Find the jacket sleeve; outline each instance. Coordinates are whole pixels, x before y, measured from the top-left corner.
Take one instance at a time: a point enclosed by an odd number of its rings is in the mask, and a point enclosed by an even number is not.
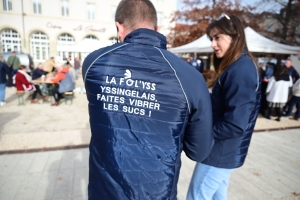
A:
[[[55,77],[51,78],[51,81],[54,83],[59,83],[63,78],[64,80],[65,76],[63,73],[58,73]]]
[[[289,76],[289,87],[293,87],[293,80],[291,76]]]
[[[293,86],[292,90],[293,94],[300,93],[300,80],[299,78]]]
[[[272,87],[273,87],[274,81],[275,83],[274,77],[271,77],[271,78],[268,83],[266,91],[266,93],[269,93]]]
[[[299,74],[295,68],[294,69],[292,73],[292,77],[296,82],[299,78]]]
[[[203,161],[209,154],[214,143],[214,140],[212,132],[212,119],[211,102],[209,93],[206,85],[203,78],[202,78],[199,86],[193,88],[194,93],[192,99],[191,103],[192,107],[191,113],[188,119],[188,121],[184,136],[183,149],[188,157],[193,160],[199,162]],[[198,89],[200,91],[194,91]],[[198,97],[198,99],[194,99]]]
[[[225,109],[224,115],[222,120],[218,123],[214,124],[213,130],[214,134],[214,138],[217,140],[224,140],[239,137],[243,135],[248,125],[250,116],[252,112],[256,102],[257,75],[252,74],[244,68],[238,69],[236,68],[235,70],[230,72],[230,74],[225,74],[225,78],[221,82],[223,88]]]
[[[3,61],[3,66],[6,74],[9,73],[9,66],[5,63]]]

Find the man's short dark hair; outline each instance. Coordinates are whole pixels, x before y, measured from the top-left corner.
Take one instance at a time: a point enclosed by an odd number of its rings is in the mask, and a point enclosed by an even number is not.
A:
[[[115,16],[115,21],[119,23],[124,25],[126,28],[131,29],[137,29],[139,24],[146,23],[153,27],[153,29],[157,30],[157,17],[156,10],[154,6],[150,0],[122,0],[119,4],[116,11]]]

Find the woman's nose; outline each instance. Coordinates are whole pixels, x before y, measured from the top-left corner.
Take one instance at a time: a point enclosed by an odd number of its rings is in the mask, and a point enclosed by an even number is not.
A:
[[[212,40],[211,46],[213,49],[216,45],[216,41],[214,40]]]

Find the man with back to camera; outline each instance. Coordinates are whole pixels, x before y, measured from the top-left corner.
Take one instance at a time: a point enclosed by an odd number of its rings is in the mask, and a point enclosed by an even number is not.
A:
[[[206,84],[200,73],[186,62],[166,50],[166,37],[155,31],[157,27],[156,11],[150,0],[122,0],[117,7],[115,18],[119,38],[121,42],[92,52],[84,61],[82,72],[89,104],[89,111],[92,136],[90,143],[89,178],[88,195],[90,200],[99,199],[164,199],[175,200],[177,193],[177,185],[181,163],[180,157],[183,149],[190,159],[200,162],[206,158],[209,153],[214,142],[212,134],[212,119],[210,98]]]

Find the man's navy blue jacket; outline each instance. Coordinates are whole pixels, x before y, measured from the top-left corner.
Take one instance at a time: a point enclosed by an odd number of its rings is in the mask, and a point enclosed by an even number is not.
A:
[[[186,62],[166,50],[166,40],[164,36],[154,31],[147,29],[137,29],[126,36],[124,42],[94,51],[85,59],[82,70],[89,106],[90,123],[92,134],[90,145],[90,157],[89,184],[88,189],[89,199],[158,199],[171,200],[176,199],[178,178],[181,165],[180,155],[183,149],[188,157],[199,162],[203,161],[209,153],[213,144],[211,104],[209,93],[202,75]]]

